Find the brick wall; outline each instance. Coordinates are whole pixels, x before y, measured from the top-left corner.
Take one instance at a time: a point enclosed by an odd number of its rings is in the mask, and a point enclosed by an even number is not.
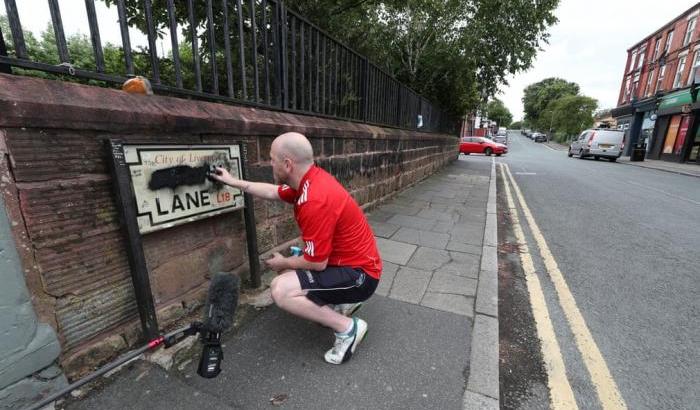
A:
[[[6,160],[0,162],[0,183],[25,276],[39,319],[56,327],[62,346],[62,363],[68,372],[105,359],[138,342],[140,329],[123,235],[103,143],[105,139],[119,138],[129,143],[146,142],[189,144],[244,142],[250,179],[273,182],[269,156],[270,143],[278,133],[294,130],[310,137],[318,164],[336,176],[362,206],[369,207],[400,190],[423,179],[457,157],[457,139],[453,136],[419,133],[301,115],[158,96],[133,96],[114,90],[0,74],[0,152]],[[161,329],[199,306],[210,274],[219,271],[246,272],[247,260],[243,214],[238,211],[144,235],[143,244]],[[259,252],[264,253],[295,239],[299,235],[289,206],[260,200],[255,202]]]

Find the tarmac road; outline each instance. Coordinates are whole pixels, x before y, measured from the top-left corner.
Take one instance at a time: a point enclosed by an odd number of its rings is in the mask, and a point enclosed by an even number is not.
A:
[[[567,384],[578,408],[683,409],[698,408],[700,401],[700,328],[699,324],[700,266],[700,179],[600,160],[568,158],[565,151],[557,151],[511,131],[509,153],[497,160],[499,181],[499,190],[510,171],[516,186],[509,182],[512,197],[540,285],[555,335],[557,348],[545,347],[552,356],[561,355],[565,376],[549,381],[566,398]],[[524,203],[519,202],[516,187],[521,192]]]

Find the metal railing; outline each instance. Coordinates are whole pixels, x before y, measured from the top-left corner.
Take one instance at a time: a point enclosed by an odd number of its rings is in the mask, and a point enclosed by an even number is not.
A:
[[[13,67],[69,75],[84,79],[120,83],[137,73],[150,78],[154,91],[217,101],[256,106],[292,112],[430,132],[450,132],[455,130],[456,121],[443,114],[437,107],[347,46],[336,40],[300,15],[286,8],[281,0],[218,0],[215,5],[213,0],[159,0],[158,4],[166,4],[155,10],[151,0],[109,0],[116,4],[121,35],[122,72],[107,72],[94,0],[85,0],[95,67],[77,67],[72,61],[65,35],[58,0],[48,0],[57,49],[59,64],[35,61],[29,57],[15,0],[4,0],[11,33],[0,32],[0,72]],[[132,49],[128,24],[135,8],[141,12],[145,22],[139,29],[146,34],[149,46],[140,52]],[[156,41],[158,29],[170,32],[171,44],[170,56],[157,56]],[[184,44],[191,52],[191,61],[182,62],[181,49]],[[5,44],[10,33],[15,56],[8,55]],[[182,30],[184,42],[178,43],[178,27]]]

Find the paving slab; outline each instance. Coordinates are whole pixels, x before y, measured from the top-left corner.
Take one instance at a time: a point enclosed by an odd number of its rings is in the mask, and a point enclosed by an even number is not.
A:
[[[401,267],[396,274],[389,296],[390,298],[416,304],[420,303],[426,291],[432,275],[432,271],[423,270],[407,267]]]
[[[428,230],[435,224],[435,220],[428,219],[412,216],[397,214],[388,220],[389,223],[405,227],[424,230]]]
[[[424,247],[419,247],[413,255],[407,265],[414,268],[432,271],[439,268],[452,260],[451,259],[449,252],[445,250],[441,250]]]
[[[452,230],[454,226],[454,222],[440,221],[436,221],[434,225],[430,228],[430,231],[440,233],[448,233]]]
[[[450,240],[447,245],[446,249],[450,251],[454,251],[473,254],[477,255],[481,255],[482,251],[482,246],[480,245],[468,244],[460,241]]]
[[[454,214],[445,210],[423,209],[416,216],[423,218],[436,220],[439,221],[451,222],[455,222],[459,219],[459,215]]]
[[[477,280],[475,279],[465,277],[451,274],[440,271],[434,273],[428,287],[428,292],[437,293],[456,294],[466,296],[475,296],[477,288]]]
[[[446,246],[450,239],[450,235],[446,234],[420,230],[402,227],[390,238],[393,240],[404,242],[437,249],[445,249]]]
[[[421,302],[421,305],[438,310],[449,312],[470,317],[473,317],[474,313],[473,309],[474,303],[474,299],[463,295],[438,293],[427,292]]]
[[[477,279],[479,274],[479,255],[469,255],[473,257],[476,262],[475,264],[470,263],[455,261],[450,262],[446,264],[439,268],[436,272],[439,272],[459,276],[475,279]]]
[[[412,216],[417,214],[422,208],[421,206],[407,206],[391,203],[381,206],[381,210],[385,212],[393,213],[395,215]]]
[[[483,242],[483,237],[484,231],[475,229],[457,228],[459,229],[453,229],[450,233],[451,240],[467,244],[481,246]]]
[[[390,238],[395,233],[399,230],[400,226],[384,222],[376,222],[370,221],[371,226],[375,236],[385,238]]]
[[[417,248],[416,245],[380,238],[376,238],[376,240],[382,260],[401,265],[406,265]]]
[[[397,271],[400,266],[390,262],[383,261],[383,265],[382,274],[377,288],[374,293],[384,296],[388,296],[390,290]]]

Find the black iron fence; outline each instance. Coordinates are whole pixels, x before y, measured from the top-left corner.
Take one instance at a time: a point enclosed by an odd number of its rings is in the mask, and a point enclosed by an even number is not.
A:
[[[437,107],[350,48],[336,40],[298,14],[286,8],[281,0],[117,0],[97,0],[116,5],[122,45],[117,49],[121,66],[117,72],[110,71],[106,63],[106,50],[102,44],[94,0],[85,0],[92,50],[91,66],[79,66],[72,61],[65,35],[58,0],[48,0],[58,59],[57,64],[32,59],[28,52],[15,0],[4,0],[11,33],[0,33],[0,72],[13,67],[69,75],[84,79],[119,83],[136,74],[149,77],[155,91],[204,99],[242,104],[401,128],[435,132],[455,131],[456,121],[443,114]],[[127,21],[146,34],[149,47],[133,50]],[[171,35],[171,49],[168,56],[157,56],[156,39],[166,31]],[[183,40],[178,42],[178,31]]]

